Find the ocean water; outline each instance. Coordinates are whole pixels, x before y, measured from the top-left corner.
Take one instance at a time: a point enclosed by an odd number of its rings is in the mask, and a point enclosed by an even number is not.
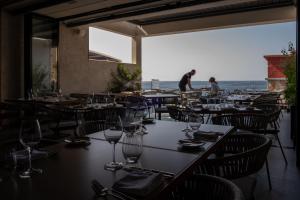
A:
[[[232,91],[236,89],[243,90],[262,90],[266,90],[267,88],[267,81],[218,81],[218,84],[220,88],[225,90]],[[178,81],[159,81],[159,88],[162,89],[178,89]],[[208,81],[192,81],[192,87],[196,89],[199,88],[206,88],[210,87],[210,85]],[[147,90],[151,89],[151,81],[143,81],[142,84],[142,89]]]

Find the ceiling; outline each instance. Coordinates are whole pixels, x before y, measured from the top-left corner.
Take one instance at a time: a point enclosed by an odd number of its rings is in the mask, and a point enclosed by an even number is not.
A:
[[[211,20],[218,17],[220,23],[225,25],[227,24],[223,22],[226,18],[232,22],[237,21],[236,24],[244,25],[239,18],[244,17],[253,18],[255,23],[255,21],[260,22],[257,16],[261,16],[262,20],[268,23],[272,21],[288,21],[295,20],[296,12],[295,6],[298,2],[295,0],[126,0],[51,0],[0,0],[0,7],[14,14],[23,14],[32,12],[51,17],[63,22],[66,26],[75,27],[90,25],[97,27],[104,27],[118,31],[118,29],[125,34],[134,35],[139,34],[144,36],[148,36],[173,32],[178,32],[185,31],[178,28],[173,28],[170,26],[180,26],[180,24],[185,26],[186,31],[191,30],[184,25],[192,23],[197,24],[201,30],[200,24],[204,22],[211,23]],[[249,24],[252,20],[246,20]],[[219,26],[215,23],[214,27]],[[168,28],[173,30],[168,31]],[[155,29],[160,30],[155,32]],[[252,13],[250,16],[246,15]]]

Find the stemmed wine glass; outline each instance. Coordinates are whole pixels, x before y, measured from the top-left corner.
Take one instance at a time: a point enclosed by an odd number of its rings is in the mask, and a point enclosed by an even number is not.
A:
[[[113,161],[105,164],[105,169],[111,171],[115,171],[122,168],[123,164],[120,162],[116,162],[115,159],[115,147],[116,145],[119,141],[123,134],[123,125],[120,116],[118,116],[112,119],[106,120],[105,124],[104,135],[106,140],[111,144],[113,144]]]
[[[189,125],[193,132],[194,132],[198,131],[200,127],[203,122],[203,117],[201,116],[199,116],[195,114],[195,115],[191,117],[189,124]]]
[[[184,108],[183,106],[182,114],[185,116],[186,126],[182,131],[187,133],[193,131],[190,128],[189,124],[190,118],[190,116],[192,112],[191,103],[189,102],[187,102],[185,106]]]
[[[28,153],[28,169],[20,174],[21,179],[22,178],[30,178],[33,173],[36,172],[40,174],[43,172],[42,169],[36,169],[32,167],[32,153],[33,147],[35,147],[40,141],[42,137],[41,129],[40,124],[38,119],[26,119],[21,122],[21,125],[19,135],[19,139],[20,143],[24,146]]]

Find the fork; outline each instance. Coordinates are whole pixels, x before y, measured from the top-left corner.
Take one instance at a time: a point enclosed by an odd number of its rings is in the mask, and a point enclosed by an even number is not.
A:
[[[106,198],[107,195],[110,195],[118,199],[123,200],[127,200],[119,195],[113,193],[113,192],[112,190],[109,194],[109,189],[100,184],[97,180],[93,179],[95,180],[92,180],[92,188],[94,191],[96,195],[96,197],[102,197]]]

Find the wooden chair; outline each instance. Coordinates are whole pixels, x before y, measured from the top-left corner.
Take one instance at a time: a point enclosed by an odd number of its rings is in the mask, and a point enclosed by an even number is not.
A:
[[[245,200],[242,191],[232,182],[223,178],[209,175],[194,175],[186,180],[183,184],[177,187],[172,193],[171,197],[166,199],[183,200],[197,200],[195,199],[204,200]]]
[[[237,134],[228,136],[224,142],[218,150],[218,155],[214,158],[209,158],[195,170],[195,174],[206,174],[223,177],[227,179],[234,180],[238,185],[244,193],[246,199],[254,199],[253,193],[255,188],[256,183],[256,179],[248,176],[256,173],[266,164],[269,185],[270,189],[272,188],[269,171],[267,159],[267,155],[272,143],[268,137],[262,135],[252,134]]]

